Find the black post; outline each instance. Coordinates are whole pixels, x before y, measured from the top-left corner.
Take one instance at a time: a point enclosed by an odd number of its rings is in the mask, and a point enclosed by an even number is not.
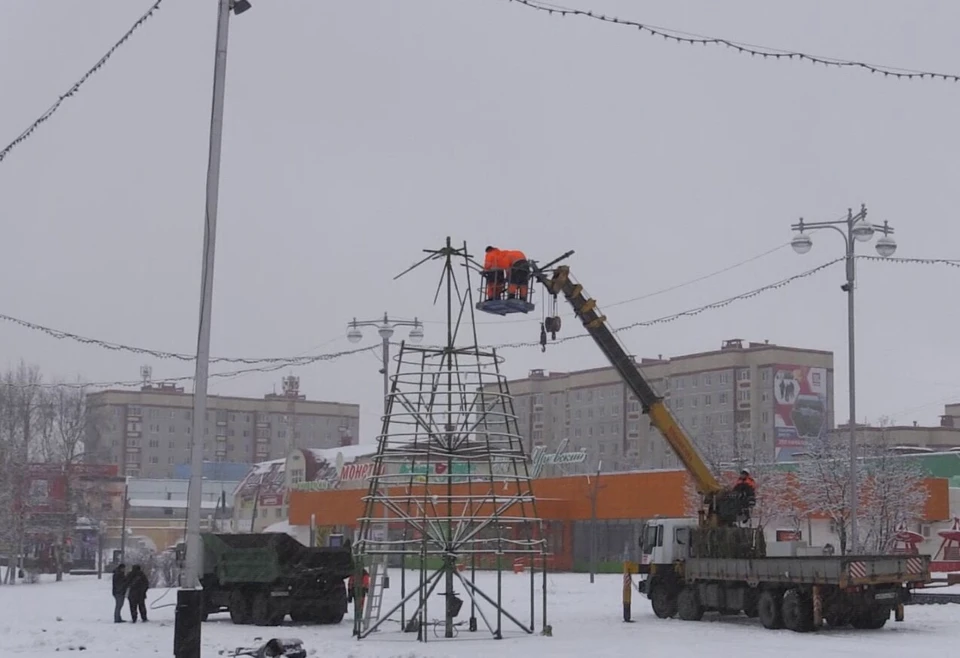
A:
[[[201,634],[203,589],[180,589],[177,593],[174,636],[174,658],[201,658]]]

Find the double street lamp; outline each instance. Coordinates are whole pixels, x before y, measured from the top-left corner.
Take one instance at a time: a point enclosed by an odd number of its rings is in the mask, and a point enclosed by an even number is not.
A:
[[[845,244],[846,281],[840,288],[847,293],[848,307],[848,358],[849,392],[849,450],[850,454],[849,493],[850,533],[849,552],[857,552],[858,530],[858,454],[856,436],[855,346],[855,317],[854,292],[856,280],[855,247],[857,242],[869,242],[878,231],[882,233],[875,245],[878,254],[884,258],[892,256],[898,247],[892,235],[894,231],[885,220],[882,225],[867,222],[867,211],[865,205],[861,205],[860,211],[855,214],[849,209],[846,219],[832,221],[805,223],[802,218],[790,227],[797,233],[791,241],[791,245],[795,252],[801,255],[808,253],[812,249],[813,241],[807,230],[830,229],[836,230],[843,237]]]
[[[386,312],[380,319],[359,321],[355,317],[348,325],[347,338],[352,343],[359,343],[363,337],[362,327],[376,327],[378,333],[382,340],[382,371],[383,378],[384,414],[387,412],[389,391],[389,377],[390,341],[398,327],[408,326],[413,328],[409,331],[408,340],[414,343],[420,343],[424,337],[424,331],[422,322],[415,318],[411,320],[390,318]]]

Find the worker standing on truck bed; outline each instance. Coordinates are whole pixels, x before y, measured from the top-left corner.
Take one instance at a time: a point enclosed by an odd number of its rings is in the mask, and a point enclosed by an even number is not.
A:
[[[483,269],[483,276],[487,279],[486,292],[487,301],[497,299],[502,295],[505,275],[504,269],[500,265],[502,252],[499,248],[492,246],[487,246],[485,250],[485,257]]]
[[[749,507],[753,507],[756,499],[756,483],[748,471],[745,469],[740,472],[740,475],[734,487],[734,491],[740,494]]]

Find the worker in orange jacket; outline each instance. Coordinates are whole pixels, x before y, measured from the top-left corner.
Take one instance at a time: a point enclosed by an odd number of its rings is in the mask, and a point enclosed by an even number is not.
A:
[[[749,507],[753,507],[756,500],[756,482],[745,468],[741,473],[734,487],[734,491],[740,494]]]
[[[366,596],[368,594],[370,585],[370,576],[368,571],[364,568],[362,576],[361,594],[360,603],[361,614],[363,614],[364,605]],[[354,574],[351,574],[348,580],[348,603],[354,602],[355,582]]]
[[[492,246],[487,246],[485,252],[483,275],[487,279],[486,290],[486,299],[491,300],[500,298],[503,292],[503,288],[505,279],[505,270],[500,266],[502,252],[499,248]]]
[[[520,298],[526,300],[528,293],[528,285],[530,274],[530,265],[523,251],[517,250],[500,250],[499,266],[507,272],[508,290],[508,299]]]

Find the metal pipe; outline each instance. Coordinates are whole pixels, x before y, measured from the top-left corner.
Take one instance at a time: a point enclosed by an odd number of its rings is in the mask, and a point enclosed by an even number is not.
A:
[[[846,278],[848,317],[849,420],[849,437],[850,467],[849,478],[850,500],[849,504],[850,518],[850,537],[848,541],[848,553],[856,555],[858,548],[858,456],[856,434],[856,381],[855,358],[855,305],[854,300],[855,278],[855,246],[853,232],[853,226],[856,218],[848,212],[847,231]]]
[[[127,478],[125,482],[123,499],[122,518],[120,545],[120,562],[125,561],[125,545],[127,530],[127,516],[129,504],[128,489],[128,484],[129,478]]]
[[[217,216],[218,208],[219,184],[229,23],[231,0],[219,0],[207,176],[204,230],[204,244],[201,279],[201,299],[193,398],[193,410],[191,466],[188,494],[186,556],[182,588],[195,590],[199,585],[199,573],[201,556],[200,521],[202,490],[203,449],[205,437],[212,309]]]

